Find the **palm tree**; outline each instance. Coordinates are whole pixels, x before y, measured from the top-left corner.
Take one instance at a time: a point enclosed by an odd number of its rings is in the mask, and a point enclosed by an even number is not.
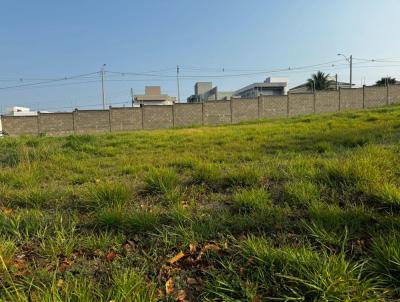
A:
[[[394,84],[396,83],[396,79],[395,78],[387,77],[383,77],[375,83],[377,84],[375,85],[380,86],[385,86],[389,84]]]
[[[308,89],[313,90],[328,90],[331,82],[329,79],[329,74],[326,74],[320,71],[319,70],[316,74],[312,74],[310,78],[307,81],[307,85]]]

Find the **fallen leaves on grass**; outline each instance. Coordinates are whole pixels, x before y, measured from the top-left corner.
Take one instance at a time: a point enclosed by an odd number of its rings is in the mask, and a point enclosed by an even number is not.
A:
[[[107,261],[112,262],[115,258],[117,255],[118,254],[114,251],[111,251],[107,253],[106,258]]]
[[[181,302],[188,301],[187,298],[187,296],[185,290],[181,289],[180,289],[177,294],[177,296],[176,300]]]
[[[215,244],[213,244],[209,243],[204,246],[203,247],[200,252],[197,258],[196,257],[196,261],[200,261],[206,252],[211,250],[212,251],[219,252],[221,249],[219,245]]]
[[[28,271],[28,267],[26,261],[23,259],[14,259],[13,264],[14,268],[17,270],[14,274],[14,275],[19,276],[24,276],[26,275]]]
[[[12,214],[13,210],[12,208],[1,208],[1,212],[5,214],[6,216]]]
[[[165,285],[165,291],[167,295],[171,295],[174,291],[174,282],[171,276],[166,282]]]
[[[184,257],[185,257],[185,252],[184,254],[181,250],[177,255],[167,261],[171,264],[173,264],[177,262]]]

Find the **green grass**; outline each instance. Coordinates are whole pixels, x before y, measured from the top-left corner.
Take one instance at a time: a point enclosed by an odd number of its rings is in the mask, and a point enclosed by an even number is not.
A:
[[[61,137],[37,137],[1,138],[0,146],[0,301],[175,301],[180,299],[194,301],[399,301],[400,294],[400,105],[359,112],[346,112],[286,119],[265,120],[237,125]],[[178,261],[170,261],[175,255],[182,255]]]

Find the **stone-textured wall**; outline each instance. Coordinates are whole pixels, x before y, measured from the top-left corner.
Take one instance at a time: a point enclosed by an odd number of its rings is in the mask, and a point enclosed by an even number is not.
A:
[[[400,104],[400,85],[389,85],[389,103],[392,104]]]
[[[110,108],[111,131],[130,131],[140,129],[142,128],[142,112],[140,108],[125,107],[127,108]]]
[[[340,110],[343,111],[350,109],[362,109],[363,107],[363,88],[348,88],[344,89],[340,89]]]
[[[142,106],[143,114],[143,129],[147,129],[168,128],[173,127],[173,122],[174,124],[173,117],[172,106],[156,105],[149,106]]]
[[[63,113],[39,113],[38,118],[39,127],[38,129],[39,133],[50,135],[66,135],[74,133],[74,114],[70,112],[65,112]]]
[[[387,87],[381,86],[383,87],[364,87],[364,102],[365,108],[370,108],[383,106],[387,104],[388,104],[388,100],[387,95],[388,92]]]
[[[258,99],[237,99],[233,101],[232,102],[232,123],[238,123],[242,121],[246,121],[258,119],[259,118],[258,103]]]
[[[75,133],[81,134],[82,133],[89,133],[110,132],[110,114],[109,110],[78,110],[74,112],[75,117],[74,122],[75,120]]]
[[[288,96],[261,96],[260,99],[260,118],[261,118],[284,117],[288,115]]]
[[[203,121],[202,117],[203,115],[203,104],[199,103],[183,103],[179,104],[175,104],[174,107],[174,126],[178,127],[187,126],[202,125]]]
[[[206,125],[227,124],[231,123],[231,102],[229,101],[211,101],[204,103],[204,124]]]
[[[326,91],[322,92],[316,92],[315,95],[315,107],[316,113],[334,112],[339,111],[339,91]]]
[[[139,108],[111,108],[107,110],[77,110],[71,113],[41,113],[37,116],[1,116],[3,132],[11,136],[40,134],[59,135],[108,132],[113,131],[132,131],[138,129],[149,129],[179,127],[179,126],[227,124],[263,118],[293,116],[317,113],[343,111],[350,109],[357,109],[383,106],[387,104],[400,104],[400,85],[393,85],[388,87],[371,87],[347,89],[341,89],[337,91],[317,92],[315,95],[302,93],[285,96],[263,96],[256,99],[233,99],[229,101],[211,101],[203,103],[183,104],[176,104],[172,106],[146,106]]]
[[[3,133],[11,136],[22,135],[27,135],[38,134],[38,116],[2,116],[2,125]]]
[[[314,113],[314,94],[304,93],[299,93],[293,94],[293,93],[288,95],[289,105],[289,116],[294,116],[311,114]]]

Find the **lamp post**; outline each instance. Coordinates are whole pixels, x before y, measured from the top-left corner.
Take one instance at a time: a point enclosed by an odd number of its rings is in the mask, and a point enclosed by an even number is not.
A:
[[[352,64],[353,66],[352,61],[352,55],[350,55],[350,57],[345,56],[344,54],[338,53],[338,56],[343,56],[348,63],[349,63],[350,69],[350,88],[352,88]]]

